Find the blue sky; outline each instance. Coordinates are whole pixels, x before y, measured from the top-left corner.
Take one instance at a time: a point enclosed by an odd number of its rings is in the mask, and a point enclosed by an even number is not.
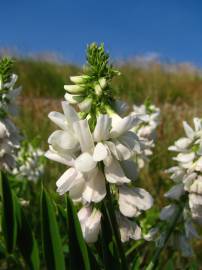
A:
[[[127,0],[123,1],[119,0],[76,0],[1,0],[0,47],[6,47],[18,50],[22,53],[26,54],[42,52],[54,52],[60,55],[68,61],[79,63],[84,63],[84,52],[87,44],[94,41],[99,42],[104,42],[107,49],[115,59],[128,59],[137,55],[145,55],[159,54],[162,58],[180,62],[188,61],[196,65],[202,66],[202,1],[198,0],[169,0],[165,1],[161,0]]]

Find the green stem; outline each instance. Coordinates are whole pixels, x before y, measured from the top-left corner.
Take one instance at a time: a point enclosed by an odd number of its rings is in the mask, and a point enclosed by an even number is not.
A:
[[[156,249],[155,253],[154,254],[153,258],[149,264],[146,268],[145,270],[152,270],[156,268],[158,263],[159,258],[161,253],[164,249],[165,248],[168,241],[180,217],[182,213],[183,208],[182,204],[180,207],[180,204],[177,212],[176,210],[176,213],[173,219],[172,223],[171,223],[165,236],[164,244]]]
[[[115,237],[117,249],[120,256],[122,268],[123,270],[127,270],[128,268],[126,260],[125,255],[122,244],[120,235],[119,228],[116,218],[111,197],[110,188],[108,183],[106,183],[107,192],[106,199],[104,203],[104,205],[107,211],[111,225],[112,229],[113,232]]]

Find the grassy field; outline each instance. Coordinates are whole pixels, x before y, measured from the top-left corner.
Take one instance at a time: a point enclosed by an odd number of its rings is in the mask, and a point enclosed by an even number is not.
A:
[[[163,194],[168,187],[172,184],[168,177],[163,171],[172,164],[172,154],[168,152],[167,148],[179,137],[183,135],[182,121],[187,120],[190,124],[194,116],[202,117],[202,78],[201,71],[185,65],[174,66],[155,63],[150,64],[146,67],[139,66],[135,62],[119,64],[118,68],[121,72],[121,76],[117,77],[113,82],[115,88],[118,96],[131,104],[142,104],[146,98],[150,98],[151,101],[161,109],[161,124],[158,129],[158,138],[153,157],[148,167],[143,170],[140,175],[141,186],[145,187],[154,195],[157,211],[161,206],[166,204],[166,200],[163,199]],[[64,93],[63,85],[69,82],[69,76],[81,74],[81,68],[77,66],[71,65],[36,61],[28,59],[17,59],[15,65],[16,72],[19,76],[19,84],[23,86],[22,96],[19,100],[20,113],[19,117],[15,120],[18,126],[30,140],[37,138],[41,147],[45,150],[48,148],[47,139],[50,134],[55,128],[48,119],[47,115],[51,110],[61,111],[60,101],[63,99]],[[55,182],[59,176],[66,168],[53,162],[47,161],[47,172],[45,181],[47,185],[55,189]],[[198,254],[201,248],[196,248]]]

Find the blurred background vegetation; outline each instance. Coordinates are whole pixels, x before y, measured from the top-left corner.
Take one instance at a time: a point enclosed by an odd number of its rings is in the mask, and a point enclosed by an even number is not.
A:
[[[149,165],[141,172],[138,182],[154,195],[156,204],[155,208],[157,211],[167,202],[163,198],[163,194],[168,187],[173,183],[163,171],[173,164],[172,155],[167,149],[177,138],[183,135],[182,121],[186,119],[190,124],[194,116],[202,117],[202,71],[187,64],[179,64],[177,65],[162,63],[155,61],[148,63],[139,62],[134,60],[129,62],[115,64],[121,72],[121,76],[117,77],[113,82],[114,87],[119,98],[125,100],[131,104],[141,104],[148,98],[157,106],[161,108],[161,124],[158,129],[158,138],[154,152]],[[37,139],[44,150],[48,147],[47,141],[48,137],[56,127],[52,124],[48,118],[48,113],[53,110],[61,111],[60,101],[62,100],[65,92],[63,85],[69,83],[69,76],[74,75],[78,75],[82,73],[82,68],[76,65],[29,59],[16,59],[15,66],[15,71],[19,76],[18,84],[24,86],[19,101],[20,114],[15,120],[18,126],[30,140]],[[65,167],[54,162],[47,161],[46,185],[55,191],[55,183],[59,176],[65,171]],[[196,243],[196,253],[200,254],[201,242]]]

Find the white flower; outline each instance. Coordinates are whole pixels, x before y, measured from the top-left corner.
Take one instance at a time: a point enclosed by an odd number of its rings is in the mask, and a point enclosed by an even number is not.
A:
[[[4,84],[1,80],[0,90],[4,89],[4,93],[1,96],[0,109],[8,113],[10,113],[14,115],[16,115],[18,110],[17,111],[16,100],[17,97],[20,93],[22,88],[21,87],[15,88],[14,87],[18,77],[16,74],[12,74],[9,81],[5,83]]]
[[[199,174],[202,170],[202,122],[200,118],[193,118],[194,125],[194,129],[189,126],[186,122],[183,122],[184,130],[187,137],[180,138],[168,149],[178,153],[176,157],[172,159],[177,161],[177,165],[167,170],[167,172],[171,174],[171,179],[176,183],[164,196],[171,199],[178,200],[183,196],[183,200],[182,202],[184,205],[182,211],[179,215],[178,223],[179,225],[183,224],[185,226],[180,226],[180,234],[177,230],[173,236],[173,246],[176,246],[176,242],[178,243],[178,247],[181,251],[183,256],[192,256],[193,254],[192,247],[188,241],[198,237],[197,232],[193,225],[192,220],[202,224],[202,176]],[[177,204],[172,204],[162,208],[160,215],[160,219],[165,220],[169,222],[172,218],[175,212],[176,212]]]
[[[25,178],[30,181],[36,182],[44,172],[44,166],[41,161],[41,157],[45,154],[42,150],[38,148],[34,148],[30,143],[28,146],[26,144],[25,146],[21,145],[20,149],[16,158],[16,168],[13,170],[13,174],[18,176],[21,177]]]
[[[58,112],[52,112],[49,114],[49,118],[61,129],[56,131],[51,134],[48,140],[49,144],[49,149],[45,154],[46,157],[52,160],[71,166],[73,163],[73,158],[75,154],[79,149],[79,142],[73,128],[73,123],[79,120],[79,119],[75,110],[66,102],[62,102],[62,106],[63,108],[64,114],[62,114]]]
[[[124,216],[129,217],[133,217],[137,216],[143,211],[147,210],[151,208],[153,204],[153,199],[149,193],[145,190],[141,188],[131,188],[124,185],[119,188],[119,207],[120,211]]]
[[[184,193],[184,186],[181,182],[180,184],[178,184],[172,187],[169,191],[164,194],[165,197],[167,198],[176,199],[174,200],[179,200],[179,199]]]
[[[149,161],[148,156],[152,155],[152,147],[153,149],[155,145],[154,143],[156,139],[156,129],[159,124],[160,120],[160,110],[156,107],[154,105],[150,104],[151,105],[142,105],[138,107],[138,106],[134,105],[132,114],[138,116],[141,120],[139,124],[132,130],[137,133],[138,136],[141,143],[141,153],[137,155],[137,159],[138,163],[140,169],[144,167],[145,163]]]
[[[168,205],[163,208],[162,209],[160,213],[160,219],[163,220],[169,220],[167,221],[171,220],[176,212],[176,211],[177,208],[175,204],[172,204]]]
[[[13,169],[15,165],[15,163],[16,151],[19,146],[20,136],[19,137],[19,132],[12,122],[7,118],[4,118],[4,119],[0,121],[0,168],[9,171]]]
[[[97,241],[101,226],[101,215],[100,211],[95,208],[92,210],[90,206],[86,206],[86,207],[81,208],[78,213],[78,217],[80,222],[83,235],[84,238],[87,243],[93,243]]]
[[[121,237],[121,241],[124,242],[126,242],[130,240],[130,239],[137,240],[141,239],[141,229],[137,224],[135,221],[130,220],[127,218],[123,216],[119,213],[117,212],[116,214],[117,220],[119,227]]]

